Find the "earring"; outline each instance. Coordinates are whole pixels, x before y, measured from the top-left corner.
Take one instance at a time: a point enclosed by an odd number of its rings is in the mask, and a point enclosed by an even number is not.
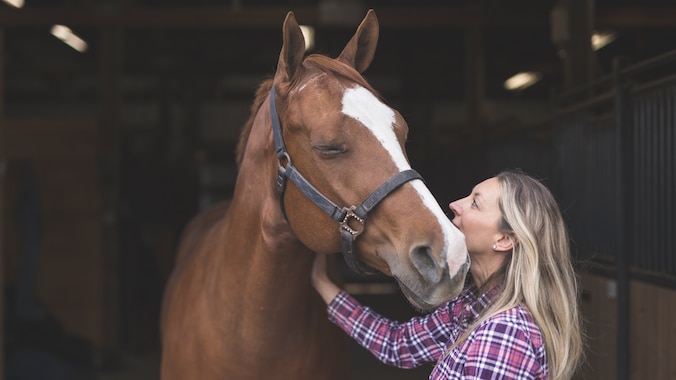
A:
[[[493,250],[497,250],[497,246],[495,243],[492,247]]]

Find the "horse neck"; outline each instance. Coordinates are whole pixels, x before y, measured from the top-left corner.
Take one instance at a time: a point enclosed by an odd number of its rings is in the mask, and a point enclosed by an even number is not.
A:
[[[242,284],[246,284],[250,305],[273,305],[277,309],[302,307],[316,298],[308,295],[314,293],[309,280],[314,254],[300,242],[282,215],[275,185],[277,162],[271,139],[269,113],[263,111],[269,104],[265,102],[254,123],[240,168],[226,228],[230,241],[227,249],[233,258],[228,265],[235,263],[240,270],[235,275]]]

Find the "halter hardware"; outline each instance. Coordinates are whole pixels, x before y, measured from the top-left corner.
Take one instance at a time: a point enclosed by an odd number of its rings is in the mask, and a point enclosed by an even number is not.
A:
[[[363,232],[364,228],[365,220],[353,212],[357,207],[353,205],[349,208],[342,208],[347,213],[340,224],[341,227],[352,235],[353,239],[356,239],[357,236]],[[350,220],[353,220],[359,223],[359,229],[357,230],[353,229],[351,223],[350,225]]]

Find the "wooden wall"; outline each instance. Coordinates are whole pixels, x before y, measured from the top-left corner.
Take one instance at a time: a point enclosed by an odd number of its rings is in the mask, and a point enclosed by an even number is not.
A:
[[[66,335],[82,338],[96,345],[102,345],[104,337],[104,290],[101,228],[102,218],[102,207],[97,122],[90,120],[6,120],[2,121],[2,141],[0,145],[0,158],[6,158],[10,169],[30,163],[35,171],[38,188],[43,233],[37,275],[37,299],[58,322]],[[14,223],[16,203],[16,182],[9,178],[11,182],[8,190],[5,217],[8,232],[6,258],[9,263],[7,282],[15,280],[19,244]]]
[[[676,379],[676,290],[639,282],[633,282],[631,288],[630,342],[631,348],[631,379]]]
[[[5,368],[5,334],[4,330],[5,322],[5,293],[4,289],[6,268],[5,263],[6,254],[5,249],[6,246],[5,227],[6,203],[5,198],[5,189],[6,185],[5,176],[6,161],[3,153],[4,129],[4,125],[3,121],[4,117],[4,58],[4,34],[4,29],[0,27],[0,380],[4,380]]]
[[[6,203],[5,198],[5,186],[6,188],[5,173],[6,161],[0,157],[0,380],[4,379],[5,367],[5,336],[4,332],[5,320],[5,304],[4,293],[5,273],[6,269],[5,264],[5,259],[6,253],[5,249],[6,245],[5,228]],[[0,126],[0,140],[2,137],[2,126]]]
[[[633,280],[630,287],[630,379],[676,379],[676,290]],[[617,378],[616,344],[617,340],[617,306],[615,288],[615,282],[612,278],[589,274],[584,274],[581,279],[583,292],[582,303],[582,311],[586,321],[587,349],[587,363],[579,377],[580,379],[613,380]]]
[[[616,350],[617,306],[614,280],[603,277],[586,274],[581,277],[582,298],[581,307],[583,316],[585,320],[585,332],[587,336],[587,362],[583,370],[583,375],[581,379],[590,379],[605,380],[616,379]]]

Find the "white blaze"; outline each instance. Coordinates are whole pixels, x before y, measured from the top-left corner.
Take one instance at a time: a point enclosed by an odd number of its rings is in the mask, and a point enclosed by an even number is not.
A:
[[[359,86],[345,90],[342,102],[343,106],[342,112],[360,122],[370,130],[390,155],[399,170],[403,171],[411,168],[399,144],[394,132],[395,124],[395,114],[393,110],[378,99],[364,87]],[[466,252],[464,237],[460,231],[455,228],[446,216],[429,190],[421,180],[415,180],[410,182],[416,190],[426,206],[437,218],[444,232],[445,244],[444,256],[449,252]],[[461,257],[455,257],[456,262],[448,262],[450,271],[456,270],[466,261],[466,254]],[[451,277],[456,273],[450,273]],[[445,260],[451,259],[444,257]]]
[[[342,111],[345,115],[349,116],[365,125],[374,135],[383,146],[390,154],[395,164],[400,171],[410,169],[410,166],[405,158],[394,132],[395,114],[393,110],[381,102],[369,91],[363,87],[358,86],[344,91],[342,102],[343,106]]]

